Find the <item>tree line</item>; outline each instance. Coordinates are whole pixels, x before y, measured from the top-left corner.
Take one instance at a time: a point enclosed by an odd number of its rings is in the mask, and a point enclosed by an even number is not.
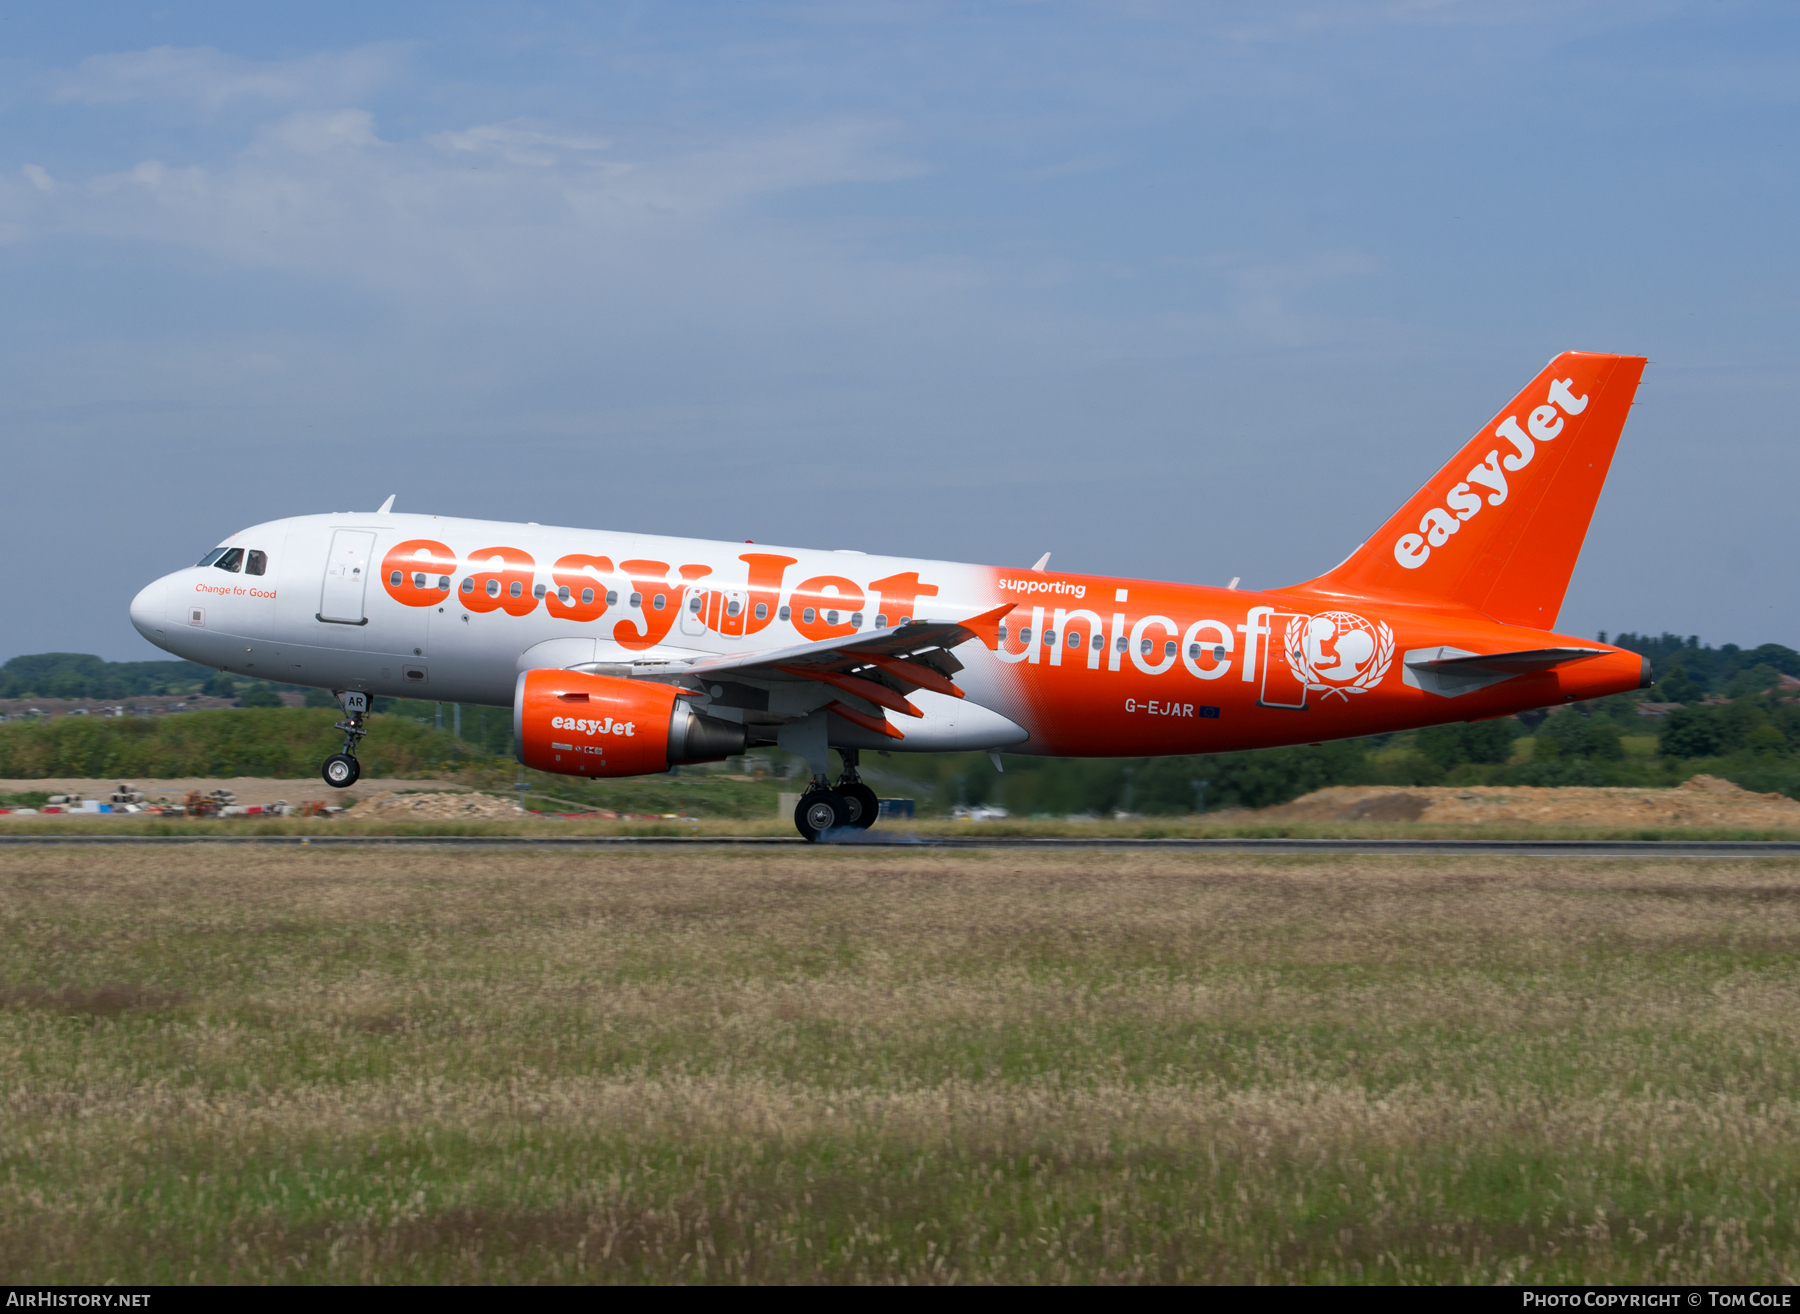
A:
[[[1800,797],[1800,690],[1782,679],[1800,676],[1800,653],[1778,644],[1705,646],[1698,637],[1626,632],[1612,641],[1652,659],[1653,687],[1549,711],[1305,747],[1147,759],[1060,759],[1002,755],[1003,772],[984,754],[864,756],[863,771],[880,794],[913,796],[927,807],[992,804],[1020,815],[1172,814],[1272,806],[1329,785],[1672,785],[1703,770],[1757,791]],[[332,747],[333,699],[323,690],[308,690],[309,709],[280,709],[279,686],[227,676],[186,662],[110,663],[83,653],[16,657],[0,668],[0,696],[128,698],[132,693],[211,692],[258,711],[253,719],[230,711],[128,721],[69,721],[0,727],[0,776],[309,774]],[[509,761],[511,716],[505,709],[464,707],[459,735],[451,706],[382,698],[374,708],[386,725],[365,743],[371,770],[415,771]],[[1652,718],[1639,711],[1648,702],[1666,713]],[[784,755],[771,752],[778,770],[792,769]]]

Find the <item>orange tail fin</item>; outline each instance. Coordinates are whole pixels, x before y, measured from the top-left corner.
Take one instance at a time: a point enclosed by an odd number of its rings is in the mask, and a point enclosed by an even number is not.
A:
[[[1570,352],[1560,355],[1382,527],[1335,570],[1296,588],[1333,596],[1378,597],[1470,607],[1504,623],[1550,630],[1554,624],[1645,363],[1642,357]]]

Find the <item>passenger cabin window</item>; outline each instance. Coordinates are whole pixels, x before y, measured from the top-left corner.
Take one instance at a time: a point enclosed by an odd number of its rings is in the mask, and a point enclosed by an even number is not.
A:
[[[888,618],[886,614],[882,613],[877,613],[875,625],[877,629],[885,629],[888,625]]]
[[[499,597],[501,593],[501,587],[500,582],[496,579],[491,579],[487,582],[486,591],[489,597]]]
[[[570,603],[572,595],[571,590],[568,586],[560,586],[558,590],[558,597],[559,601],[565,604]],[[586,590],[587,598],[585,600],[591,602],[592,594],[592,590]]]
[[[641,593],[637,592],[633,592],[630,596],[629,601],[629,606],[633,608],[641,608],[643,599]]]
[[[859,629],[863,628],[864,620],[864,614],[860,612],[854,612],[851,617],[851,623],[855,628]]]
[[[242,548],[231,548],[224,552],[214,563],[215,567],[224,571],[235,573],[239,572],[242,568],[244,552]]]
[[[539,583],[534,586],[533,595],[535,599],[542,599],[545,595],[547,590],[544,584]]]
[[[1082,640],[1079,632],[1071,631],[1067,635],[1067,646],[1071,649],[1079,649],[1082,645]]]
[[[791,607],[784,605],[779,608],[778,615],[778,619],[783,622],[789,621],[791,616]]]
[[[1176,641],[1170,640],[1165,642],[1164,647],[1164,656],[1167,658],[1172,658],[1176,655],[1177,649]]]
[[[766,603],[757,603],[754,607],[754,615],[757,620],[766,620],[768,616],[768,607]]]
[[[247,555],[245,573],[254,576],[262,576],[266,574],[267,556],[265,552],[257,550],[250,550]]]
[[[1091,647],[1095,651],[1101,651],[1104,647],[1104,640],[1102,635],[1097,632],[1092,637]]]
[[[1128,639],[1122,635],[1116,639],[1116,651],[1122,654],[1128,652]]]
[[[474,589],[473,579],[467,576],[462,582],[460,588],[463,593],[473,593]]]
[[[997,636],[999,641],[1003,642],[1007,641],[1009,633],[1007,625],[1002,624],[997,627]]]
[[[510,586],[510,596],[517,598],[523,596],[523,589],[522,582],[518,581],[513,581]]]
[[[833,626],[839,625],[839,612],[834,609],[826,611],[826,624]]]
[[[593,588],[583,588],[581,596],[582,606],[592,605],[595,595]],[[617,595],[609,595],[610,598]]]
[[[448,592],[451,586],[450,577],[446,575],[438,576],[437,588],[442,591]]]
[[[618,593],[614,590],[608,590],[605,595],[606,606],[611,607],[616,605],[618,600]],[[584,601],[592,601],[588,591],[584,590]]]
[[[727,606],[727,616],[734,617],[739,615],[741,610],[741,603],[734,599],[729,602]]]
[[[1042,640],[1045,647],[1054,647],[1056,640],[1056,632],[1052,629],[1048,629],[1043,633]]]
[[[1149,639],[1142,639],[1140,645],[1141,654],[1147,656],[1152,652],[1154,645],[1153,641]]]
[[[666,594],[659,593],[654,596],[652,601],[654,609],[660,611],[665,609],[666,601]]]
[[[809,625],[814,623],[816,613],[815,609],[811,607],[806,607],[802,613],[802,622]]]

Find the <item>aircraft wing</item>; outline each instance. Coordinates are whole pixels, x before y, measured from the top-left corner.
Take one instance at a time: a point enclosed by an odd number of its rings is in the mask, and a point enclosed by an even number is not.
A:
[[[949,678],[962,668],[949,650],[974,638],[997,647],[999,623],[1017,604],[1007,603],[974,617],[958,621],[915,620],[895,627],[780,648],[633,664],[633,677],[677,683],[696,693],[700,682],[729,676],[764,687],[815,684],[836,695],[824,704],[825,709],[857,725],[891,738],[905,738],[886,719],[883,708],[916,718],[924,714],[904,696],[919,688],[960,698],[964,693]]]
[[[882,656],[901,659],[935,650],[948,650],[977,637],[989,643],[998,643],[997,625],[1016,604],[1006,604],[987,613],[961,621],[916,620],[897,627],[785,647],[744,653],[712,655],[671,661],[665,671],[642,671],[652,678],[691,674],[712,676],[730,672],[754,678],[780,679],[789,674],[788,667],[836,671],[871,664],[871,657]]]

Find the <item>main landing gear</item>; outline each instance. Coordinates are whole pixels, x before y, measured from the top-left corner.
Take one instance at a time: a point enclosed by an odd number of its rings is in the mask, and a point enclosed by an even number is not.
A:
[[[368,712],[368,699],[365,693],[339,691],[337,696],[345,712],[345,718],[333,727],[344,732],[345,738],[343,750],[328,757],[323,764],[322,777],[327,784],[335,788],[346,788],[356,783],[360,776],[360,764],[355,754],[358,741],[368,733],[364,723]]]
[[[848,829],[865,830],[872,826],[879,816],[879,804],[874,791],[861,781],[857,773],[858,749],[839,749],[844,765],[844,771],[837,786],[831,786],[823,775],[815,777],[796,807],[794,818],[797,830],[807,842],[816,842],[829,831]]]

